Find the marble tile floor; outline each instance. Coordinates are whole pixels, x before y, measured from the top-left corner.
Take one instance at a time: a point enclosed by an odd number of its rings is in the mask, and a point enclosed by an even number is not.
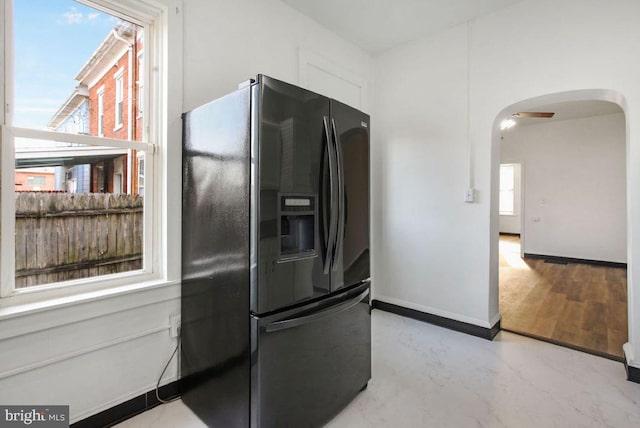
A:
[[[352,427],[565,427],[640,427],[640,385],[627,381],[623,364],[603,358],[503,331],[492,342],[378,310],[372,313],[372,353],[373,375],[367,389],[361,393],[326,426],[333,428]],[[148,411],[115,426],[122,428],[167,428],[171,427],[190,428],[205,426],[180,400]]]

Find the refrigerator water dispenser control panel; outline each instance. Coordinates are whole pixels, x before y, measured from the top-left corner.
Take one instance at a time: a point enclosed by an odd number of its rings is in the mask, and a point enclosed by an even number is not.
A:
[[[288,261],[303,258],[312,257],[316,255],[316,230],[317,218],[316,195],[286,194],[281,193],[278,195],[279,201],[279,208],[278,235],[280,242],[279,260],[284,261]]]

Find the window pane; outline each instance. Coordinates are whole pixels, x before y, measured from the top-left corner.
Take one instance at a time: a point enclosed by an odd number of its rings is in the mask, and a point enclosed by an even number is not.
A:
[[[15,138],[15,187],[16,209],[15,250],[16,256],[15,275],[17,288],[142,269],[143,241],[144,177],[140,190],[139,156],[137,150],[26,138]],[[15,61],[13,126],[127,140],[142,141],[143,118],[137,108],[138,88],[142,86],[144,74],[139,72],[137,59],[144,46],[143,28],[70,0],[14,0],[14,53]]]
[[[15,28],[14,47],[15,63],[14,84],[15,92],[13,126],[107,137],[126,140],[142,141],[142,117],[137,110],[137,92],[145,74],[138,72],[138,52],[142,51],[144,44],[142,27],[70,0],[15,0],[14,15]]]
[[[145,160],[143,151],[139,151],[137,154],[138,159],[137,170],[137,191],[139,196],[144,196],[145,180]]]
[[[16,288],[141,269],[143,252],[143,219],[144,199],[136,187],[136,180],[129,181],[126,170],[139,158],[135,150],[91,146],[69,147],[56,142],[19,139],[16,143],[16,164],[15,179],[16,201]],[[41,157],[39,146],[50,145],[47,157]]]
[[[504,190],[500,191],[499,204],[499,214],[504,215],[514,215],[514,194],[513,190]]]
[[[500,190],[509,190],[514,188],[514,180],[515,174],[514,169],[514,165],[500,165]]]
[[[115,86],[116,91],[115,96],[115,122],[116,128],[123,125],[123,94],[124,90],[123,85],[123,80],[122,76],[116,77]]]
[[[104,136],[104,95],[103,91],[97,93],[98,108],[97,117],[98,124],[97,129],[97,136]],[[87,133],[89,133],[88,128],[88,123],[84,123],[83,126]],[[86,104],[88,105],[88,100]],[[62,129],[57,129],[60,131]]]
[[[500,179],[499,210],[499,214],[504,215],[514,215],[514,202],[515,194],[514,190],[515,186],[515,166],[512,164],[505,164],[500,166]]]

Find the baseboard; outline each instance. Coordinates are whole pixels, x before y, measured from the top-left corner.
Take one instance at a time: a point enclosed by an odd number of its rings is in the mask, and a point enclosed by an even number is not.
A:
[[[544,255],[538,254],[524,253],[524,258],[535,259],[541,259],[547,261],[551,263],[575,263],[592,265],[609,267],[618,268],[627,268],[627,263],[604,261],[596,260],[565,257]]]
[[[627,375],[627,380],[632,381],[630,382],[640,383],[640,368],[635,367],[628,364],[629,356],[627,355],[627,351],[623,345],[624,360],[624,364]],[[628,344],[624,345],[627,346]]]
[[[158,400],[154,389],[89,417],[71,424],[71,428],[82,428],[109,427],[121,422],[156,406],[160,404]],[[164,400],[170,400],[180,395],[180,390],[179,381],[174,381],[159,388],[159,395]]]
[[[456,331],[471,335],[489,340],[493,340],[500,330],[500,319],[490,328],[483,327],[427,313],[397,305],[377,300],[372,300],[372,308],[377,309],[425,322]]]
[[[628,366],[625,361],[625,366],[627,374],[627,380],[632,381],[630,382],[640,383],[640,369],[632,366]]]

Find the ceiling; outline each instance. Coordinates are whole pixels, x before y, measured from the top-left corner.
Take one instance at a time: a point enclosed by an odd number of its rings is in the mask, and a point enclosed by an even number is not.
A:
[[[523,0],[339,0],[282,0],[283,2],[319,23],[326,28],[357,45],[370,53],[375,54],[423,37],[427,37],[451,27],[510,6]],[[516,120],[519,125],[527,125],[623,112],[617,104],[601,101],[576,101],[542,105],[529,108],[525,111],[550,111],[556,113],[552,119],[529,118]]]
[[[529,108],[525,111],[548,112],[554,112],[555,114],[552,119],[536,118],[520,118],[514,119],[519,126],[545,123],[557,121],[598,116],[624,112],[617,104],[604,101],[593,101],[579,101],[565,102],[550,104],[538,105],[534,108]],[[512,115],[518,111],[508,112]]]
[[[281,0],[285,3],[316,21],[333,32],[350,41],[372,54],[380,52],[422,37],[435,34],[445,29],[465,22],[518,2],[522,0],[352,0]]]

